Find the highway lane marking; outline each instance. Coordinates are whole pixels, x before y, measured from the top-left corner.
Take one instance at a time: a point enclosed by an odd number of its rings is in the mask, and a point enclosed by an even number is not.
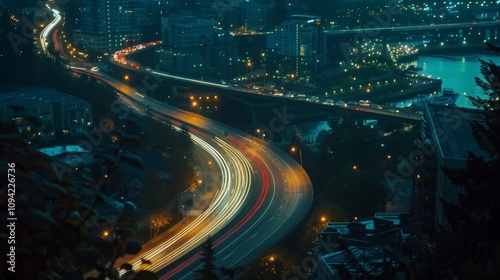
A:
[[[257,232],[253,234],[250,238],[251,239],[257,235],[259,233]]]
[[[270,218],[269,221],[272,221],[274,218],[274,216]]]
[[[226,257],[223,258],[224,261],[226,259],[234,253],[235,252],[233,252],[229,253]]]

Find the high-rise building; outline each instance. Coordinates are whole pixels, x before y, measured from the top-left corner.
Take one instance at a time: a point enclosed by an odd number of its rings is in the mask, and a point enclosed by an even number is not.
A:
[[[229,77],[237,66],[237,46],[227,32],[219,28],[217,21],[203,19],[190,15],[170,15],[172,16],[162,18],[162,47],[157,52],[157,63],[159,68],[169,72],[199,77]]]
[[[243,2],[241,7],[245,8],[245,18],[244,16],[245,24],[245,29],[255,31],[264,31],[262,30],[268,31],[270,23],[272,8],[274,8],[274,2],[266,4],[262,4],[258,2],[252,1],[250,2]]]
[[[290,20],[286,21],[280,26],[276,27],[272,33],[268,35],[267,42],[267,53],[266,70],[272,78],[280,80],[288,80],[308,84],[311,82],[311,78],[317,71],[317,64],[319,60],[319,52],[320,28],[321,18],[316,16],[304,15],[293,15]]]
[[[139,40],[139,30],[137,27],[137,20],[133,19],[136,15],[130,5],[133,1],[125,0],[80,0],[81,10],[81,30],[74,30],[74,41],[88,51],[93,51],[104,54],[108,54],[138,40]]]

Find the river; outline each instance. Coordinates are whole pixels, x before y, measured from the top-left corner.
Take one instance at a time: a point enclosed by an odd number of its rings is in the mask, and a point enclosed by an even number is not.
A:
[[[475,82],[474,76],[482,78],[479,59],[487,61],[492,60],[495,64],[500,65],[500,57],[490,53],[461,53],[457,52],[446,55],[441,55],[421,56],[416,60],[409,64],[423,69],[417,73],[435,78],[439,78],[443,81],[442,88],[450,88],[461,94],[455,105],[460,107],[469,108],[475,108],[466,95],[485,98],[483,91]]]
[[[468,96],[481,97],[485,98],[483,91],[475,82],[474,77],[478,77],[482,78],[479,59],[487,61],[491,61],[500,66],[500,57],[488,52],[478,53],[457,52],[445,55],[433,55],[421,56],[415,61],[408,63],[422,69],[417,73],[420,75],[431,76],[435,78],[439,78],[443,80],[442,88],[450,88],[461,94],[455,105],[460,107],[469,108],[475,108],[467,97]],[[312,139],[314,141],[318,133],[323,129],[328,130],[329,128],[326,121],[316,121],[314,122],[302,123],[298,124],[295,128],[303,141],[307,142]],[[401,101],[397,105],[401,106],[410,102]]]

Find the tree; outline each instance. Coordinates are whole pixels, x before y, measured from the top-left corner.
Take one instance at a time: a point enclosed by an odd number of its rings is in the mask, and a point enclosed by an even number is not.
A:
[[[237,273],[243,270],[243,268],[239,267],[234,268],[230,268],[220,267],[218,269],[222,275],[222,277],[226,276],[230,278],[228,279],[232,279],[231,280],[235,278],[236,274]]]
[[[213,247],[213,242],[211,236],[209,236],[203,245],[202,250],[199,254],[200,254],[200,260],[203,264],[203,268],[195,271],[197,275],[196,279],[203,280],[218,280],[219,278],[216,272],[217,269],[215,265],[215,253]]]
[[[340,175],[331,177],[324,187],[323,197],[327,198],[333,203],[338,205],[352,218],[355,216],[369,216],[377,212],[384,212],[387,203],[390,197],[390,193],[382,182],[383,178],[381,174],[374,172],[353,170],[348,168]]]
[[[164,211],[157,213],[149,216],[149,222],[151,233],[151,238],[153,238],[157,236],[159,232],[160,228],[161,228],[169,224],[173,221],[173,218],[172,213]]]
[[[248,274],[249,279],[260,280],[277,280],[281,279],[286,270],[285,264],[279,256],[268,255],[261,258],[250,267],[249,272],[249,276]]]
[[[11,185],[0,190],[0,195],[5,198],[0,201],[1,209],[9,209],[10,215],[16,217],[15,226],[15,275],[6,270],[0,272],[2,279],[82,279],[85,272],[96,270],[96,276],[86,279],[121,279],[113,265],[118,258],[127,254],[137,254],[141,249],[141,244],[132,238],[137,227],[135,222],[127,217],[120,217],[113,223],[100,216],[94,208],[101,204],[111,204],[112,199],[104,194],[107,180],[96,182],[85,174],[71,169],[73,176],[59,176],[61,171],[50,158],[31,147],[26,140],[18,135],[14,122],[10,125],[1,125],[0,142],[0,164],[7,167]],[[110,174],[121,161],[134,161],[133,159],[117,155],[121,145],[118,145],[112,154],[104,155],[106,174]],[[36,125],[41,123],[30,116],[25,118]],[[10,207],[7,203],[15,204],[15,208]],[[145,279],[138,276],[132,279]],[[26,117],[19,113],[17,117]],[[139,274],[147,275],[147,272]]]
[[[465,169],[455,170],[444,169],[444,171],[454,185],[458,186],[464,190],[464,194],[459,196],[459,204],[457,205],[442,201],[446,216],[451,226],[449,230],[444,229],[441,235],[446,237],[440,239],[445,241],[437,246],[442,250],[437,250],[435,256],[446,260],[448,265],[441,269],[441,274],[461,278],[473,271],[480,271],[484,279],[493,279],[500,274],[500,236],[495,232],[500,219],[500,189],[498,185],[498,177],[495,176],[500,168],[500,160],[499,156],[500,146],[500,67],[492,62],[480,60],[483,79],[476,77],[476,82],[484,91],[489,98],[485,99],[470,97],[474,105],[485,109],[485,121],[474,121],[471,126],[473,134],[480,148],[486,152],[487,158],[469,153]],[[498,47],[490,44],[489,48],[498,50]]]
[[[342,112],[335,117],[331,118],[328,122],[330,129],[329,131],[321,132],[318,136],[319,148],[319,159],[323,172],[320,177],[318,184],[322,187],[328,179],[332,176],[332,172],[338,172],[348,167],[356,166],[363,171],[372,168],[378,161],[380,146],[378,143],[378,136],[375,129],[362,124],[360,120],[357,120],[348,113]],[[315,191],[321,192],[321,189],[315,189]]]
[[[338,204],[332,203],[330,197],[325,197],[322,193],[315,198],[314,208],[308,218],[303,228],[303,232],[302,237],[300,243],[300,248],[303,254],[307,252],[310,248],[313,241],[317,240],[318,238],[317,234],[321,232],[321,230],[326,229],[327,222],[345,221],[353,218],[348,216]]]
[[[152,168],[147,171],[144,183],[143,189],[140,194],[141,198],[139,202],[139,206],[144,210],[151,211],[157,211],[161,209],[165,209],[166,202],[169,197],[165,183],[159,176],[158,171]]]

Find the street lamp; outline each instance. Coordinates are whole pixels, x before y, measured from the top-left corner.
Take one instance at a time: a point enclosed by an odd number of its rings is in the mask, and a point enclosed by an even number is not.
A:
[[[293,153],[297,150],[299,150],[300,165],[302,166],[303,165],[302,162],[302,152],[300,148],[296,147],[292,147],[291,150],[292,154]]]
[[[124,77],[125,81],[126,79],[127,85],[129,85],[129,76],[127,75],[125,75]]]
[[[250,67],[250,84],[254,83],[253,82],[253,72],[252,74],[253,70],[253,63],[250,61],[248,61],[247,66]]]
[[[195,107],[197,107],[197,113],[200,114],[200,106],[198,106],[198,104],[195,100],[193,103],[192,101],[192,106]]]
[[[256,130],[256,131],[259,136],[259,138],[263,140],[264,139],[264,135],[263,130],[259,129]]]

